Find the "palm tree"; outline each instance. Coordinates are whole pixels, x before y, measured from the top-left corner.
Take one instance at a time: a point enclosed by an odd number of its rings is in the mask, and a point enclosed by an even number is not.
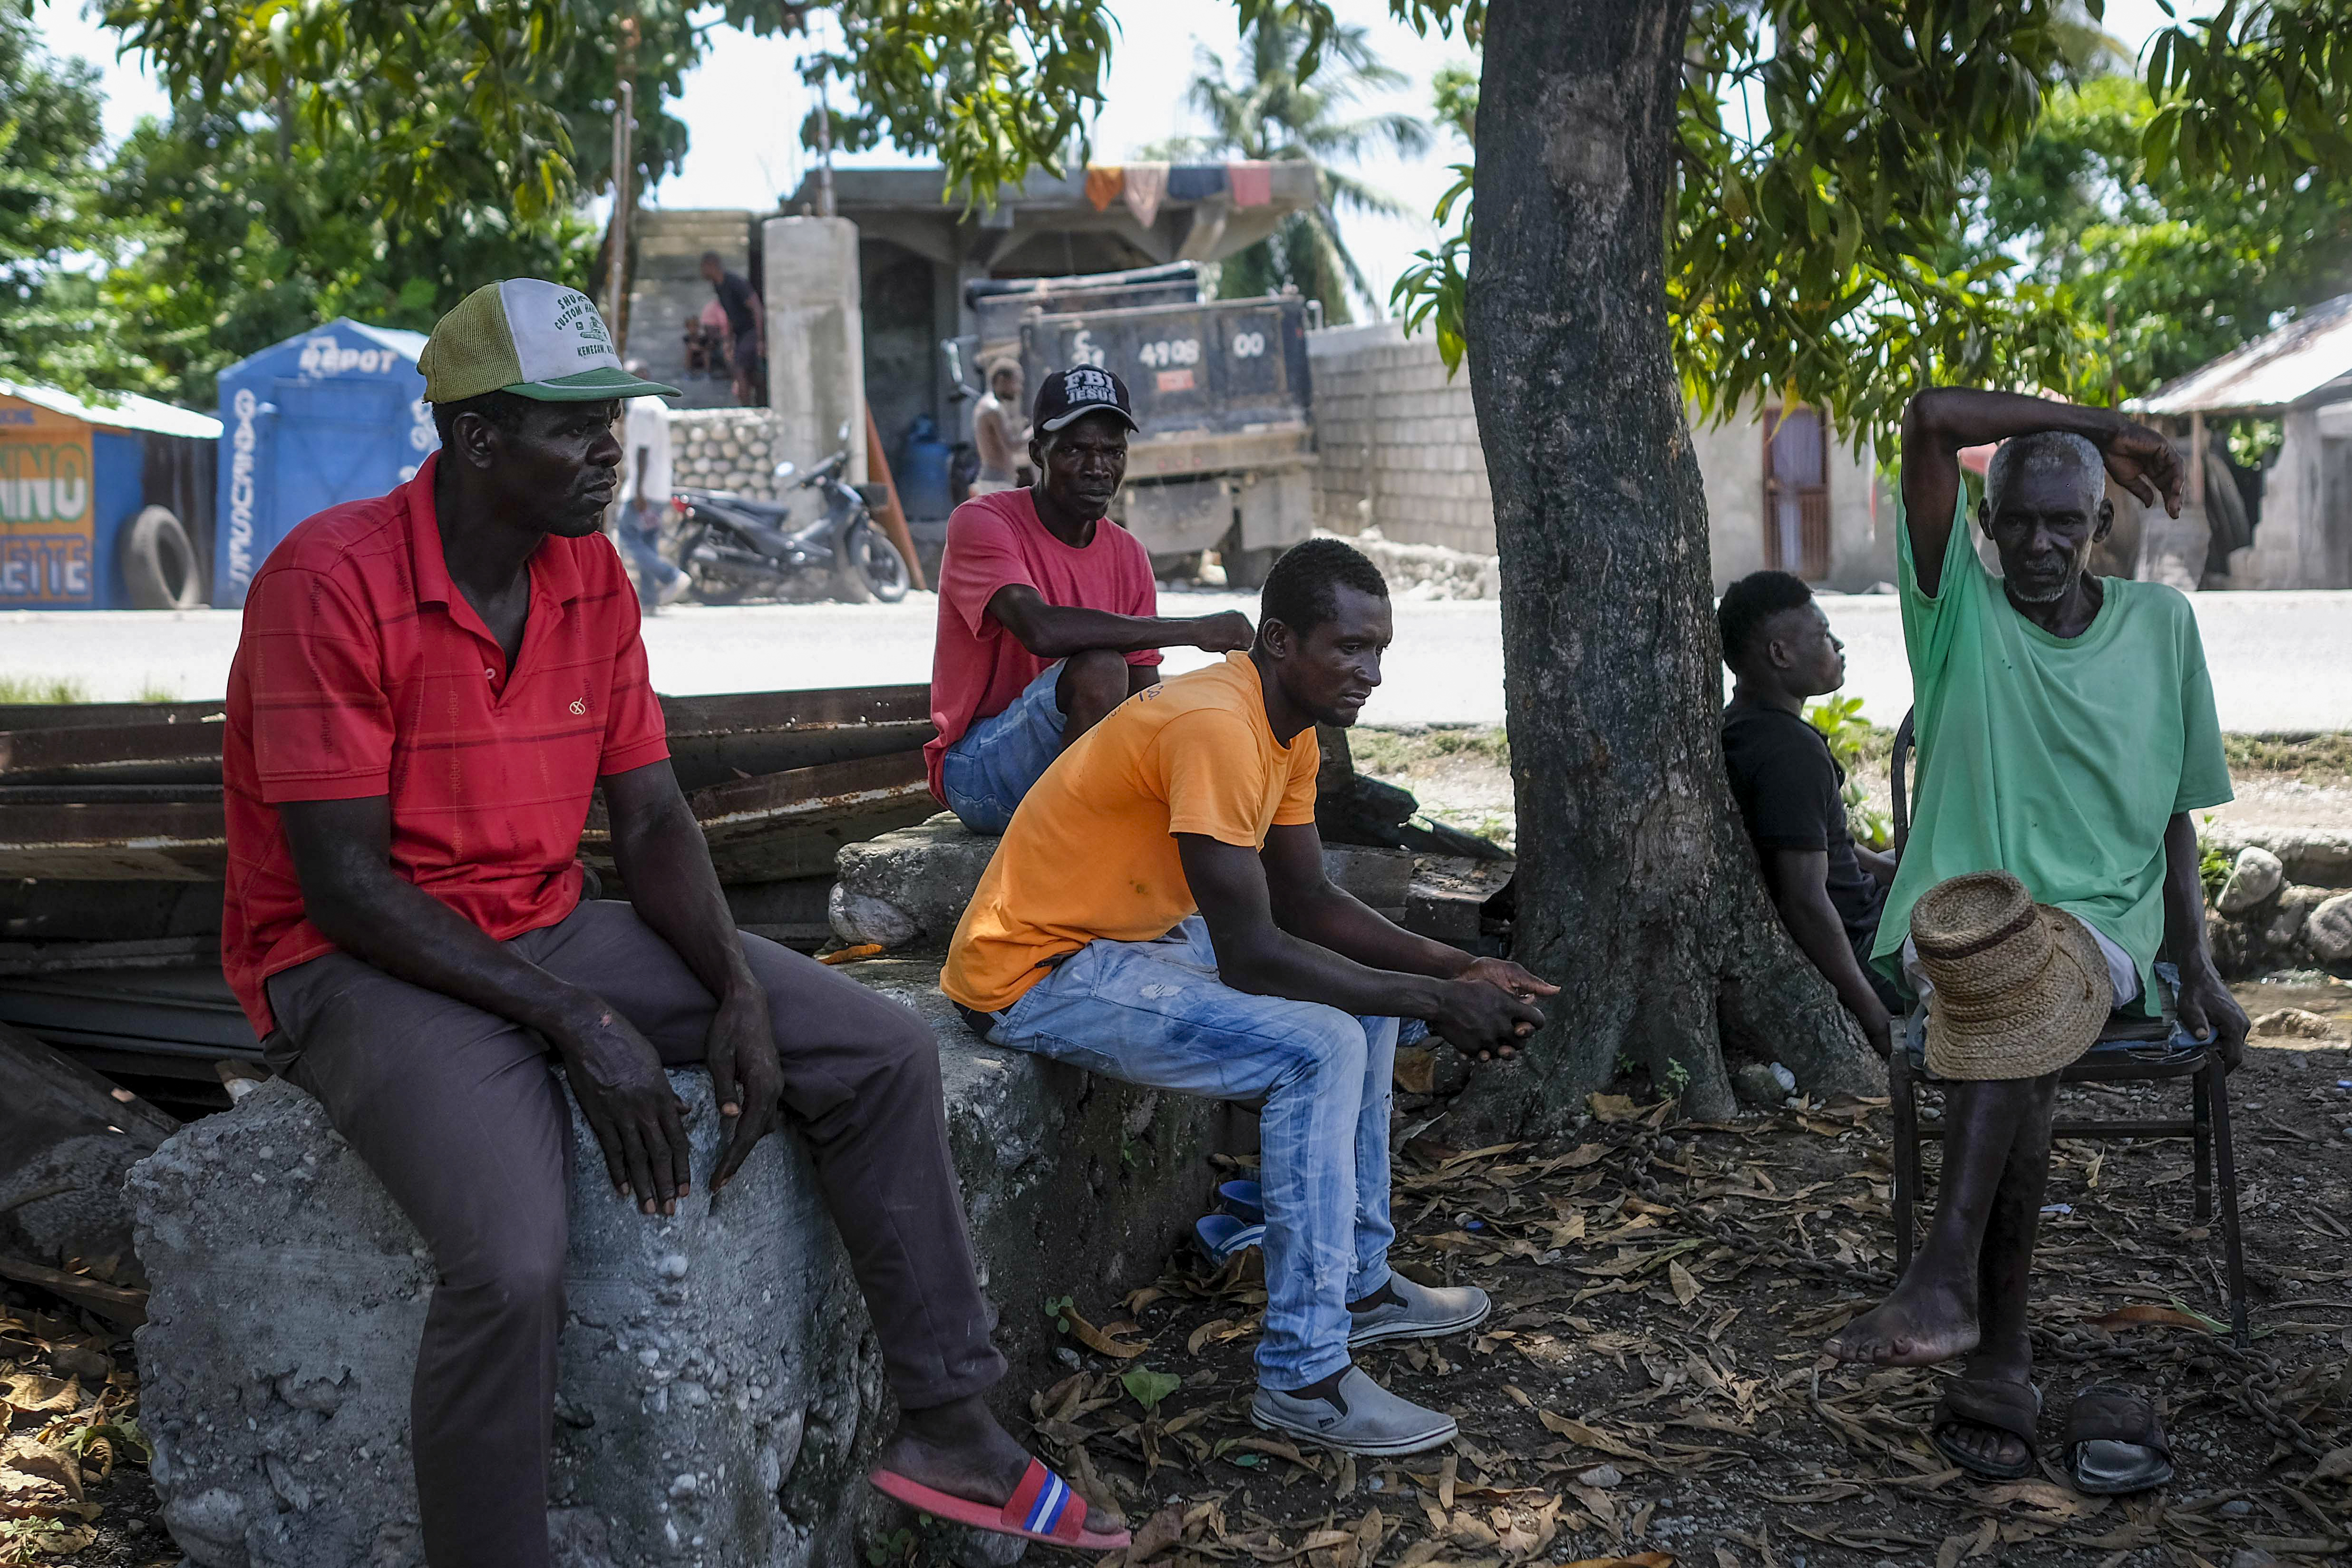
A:
[[[1322,302],[1328,321],[1346,321],[1350,291],[1379,315],[1381,301],[1339,235],[1339,210],[1392,216],[1406,215],[1406,205],[1391,195],[1331,166],[1335,159],[1351,162],[1383,146],[1408,157],[1425,153],[1433,141],[1426,122],[1402,111],[1345,118],[1347,108],[1366,95],[1407,86],[1409,78],[1381,61],[1360,25],[1335,27],[1312,66],[1301,72],[1309,34],[1288,11],[1272,13],[1249,28],[1244,39],[1245,58],[1228,77],[1223,62],[1202,47],[1186,99],[1212,127],[1205,135],[1176,139],[1166,150],[1176,155],[1314,161],[1318,168],[1319,198],[1315,207],[1287,216],[1274,235],[1223,262],[1219,291],[1223,298],[1250,297],[1291,288]]]

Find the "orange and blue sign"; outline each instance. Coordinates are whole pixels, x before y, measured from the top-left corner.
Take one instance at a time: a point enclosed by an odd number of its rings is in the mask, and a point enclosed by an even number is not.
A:
[[[97,490],[91,427],[85,422],[13,396],[0,395],[0,605],[34,608],[93,607],[102,576],[96,535]]]

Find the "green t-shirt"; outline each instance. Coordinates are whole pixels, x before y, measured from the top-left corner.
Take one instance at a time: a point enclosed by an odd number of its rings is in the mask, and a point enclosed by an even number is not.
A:
[[[2164,836],[2172,816],[2233,798],[2199,629],[2187,597],[2168,585],[2104,577],[2104,601],[2090,627],[2073,640],[2055,637],[2018,613],[1974,550],[1974,525],[1963,493],[1952,528],[1937,595],[1929,598],[1918,584],[1908,530],[1897,510],[1898,570],[1904,634],[1914,682],[1918,791],[1913,824],[1873,949],[1874,962],[1895,975],[1916,899],[1949,877],[1999,868],[2016,875],[2035,900],[2081,917],[2138,962],[2144,998],[2156,996],[2150,966],[2163,941]]]

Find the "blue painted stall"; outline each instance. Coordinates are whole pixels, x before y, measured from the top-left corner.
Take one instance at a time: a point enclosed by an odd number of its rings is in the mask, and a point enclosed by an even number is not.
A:
[[[241,606],[252,578],[277,542],[305,519],[334,504],[385,493],[413,475],[438,442],[416,362],[427,340],[424,334],[338,319],[246,358],[219,377],[222,436],[213,598],[216,605]]]
[[[79,398],[54,388],[0,381],[0,607],[38,609],[191,608],[205,602],[201,563],[209,542],[219,426],[211,417],[136,395]]]

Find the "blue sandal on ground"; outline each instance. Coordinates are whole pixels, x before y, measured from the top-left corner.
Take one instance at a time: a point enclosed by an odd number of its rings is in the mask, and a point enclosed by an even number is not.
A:
[[[1235,1216],[1251,1225],[1263,1225],[1265,1218],[1262,1184],[1256,1180],[1238,1179],[1221,1184],[1218,1193],[1223,1212]]]
[[[1264,1224],[1249,1224],[1230,1214],[1213,1214],[1198,1220],[1194,1227],[1197,1243],[1212,1263],[1221,1267],[1239,1254],[1254,1247],[1263,1247],[1265,1231]]]

